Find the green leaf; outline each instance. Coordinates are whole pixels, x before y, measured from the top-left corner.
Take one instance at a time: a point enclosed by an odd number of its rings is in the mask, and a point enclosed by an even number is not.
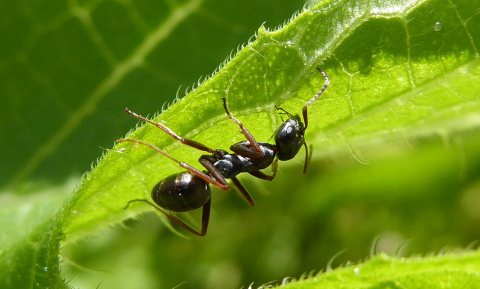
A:
[[[155,119],[166,124],[180,135],[197,140],[211,147],[227,149],[230,144],[243,139],[235,125],[226,118],[221,102],[221,97],[226,97],[232,113],[241,120],[258,140],[268,141],[281,121],[273,106],[278,105],[293,113],[298,113],[307,100],[313,96],[323,84],[323,78],[314,68],[320,64],[327,72],[332,82],[325,95],[309,109],[310,124],[306,137],[307,141],[314,144],[316,159],[336,151],[349,151],[356,147],[396,139],[400,141],[441,134],[447,137],[453,132],[478,127],[479,93],[477,43],[473,33],[478,25],[475,9],[467,3],[451,1],[447,6],[441,1],[428,1],[387,3],[342,1],[333,3],[322,2],[306,10],[281,29],[272,32],[260,27],[256,39],[244,47],[228,64],[184,98],[175,103]],[[129,144],[122,144],[114,147],[85,180],[70,205],[76,212],[66,218],[64,228],[68,238],[122,220],[133,211],[123,209],[129,200],[137,198],[148,198],[150,189],[162,178],[182,170],[176,164],[147,148]],[[142,140],[156,145],[181,160],[200,167],[196,161],[200,153],[175,141],[150,124],[134,130],[128,137]],[[151,210],[146,205],[134,211]]]
[[[257,182],[248,177],[241,179],[257,200],[255,208],[250,208],[233,194],[215,193],[210,229],[206,237],[185,239],[172,234],[155,214],[147,214],[137,221],[129,221],[113,230],[68,246],[66,251],[70,259],[81,261],[83,267],[109,270],[106,274],[88,272],[67,265],[69,278],[75,277],[75,284],[89,284],[93,287],[103,280],[102,287],[115,288],[127,282],[132,285],[148,281],[148,288],[174,287],[186,280],[189,288],[232,288],[247,287],[254,281],[253,287],[266,283],[277,284],[287,277],[299,277],[306,273],[344,264],[360,264],[367,257],[381,251],[394,256],[442,255],[446,252],[459,252],[465,248],[477,248],[480,195],[480,129],[451,135],[451,141],[447,146],[438,139],[417,141],[409,149],[397,144],[389,144],[390,151],[369,148],[360,150],[370,165],[359,164],[349,153],[313,163],[306,175],[302,174],[300,158],[297,166],[282,167],[274,182]],[[463,267],[454,262],[451,271],[463,271]],[[114,270],[109,264],[115,264]]]
[[[277,1],[242,1],[234,11],[224,1],[150,1],[137,0],[133,1],[30,1],[0,2],[0,97],[2,104],[0,108],[0,161],[0,213],[2,217],[0,235],[0,288],[61,288],[65,285],[59,273],[59,242],[64,236],[62,230],[64,218],[61,209],[66,193],[73,190],[72,179],[78,182],[79,174],[88,170],[95,159],[132,125],[129,119],[123,117],[121,111],[126,104],[142,108],[159,107],[174,98],[179,86],[196,82],[199,76],[214,70],[235,46],[244,41],[265,21],[273,26],[280,23],[302,4],[301,0],[289,1],[276,8]],[[206,40],[209,45],[202,45]]]
[[[144,0],[122,1],[80,1],[71,0],[52,3],[41,1],[4,2],[0,3],[0,40],[0,96],[1,148],[0,187],[17,187],[26,183],[46,185],[62,182],[73,175],[77,176],[90,169],[92,162],[96,159],[133,125],[121,112],[126,105],[152,113],[175,98],[176,93],[183,95],[185,87],[197,82],[200,76],[211,73],[237,45],[246,41],[263,22],[273,26],[281,23],[304,4],[302,0],[285,1],[280,7],[275,0],[258,1],[248,0],[236,3],[237,9],[231,9],[231,3],[217,0],[178,0],[158,1]]]
[[[479,68],[478,55],[480,19],[474,2],[457,0],[448,1],[361,1],[327,1],[312,5],[279,30],[259,29],[256,37],[222,68],[193,91],[156,117],[183,136],[203,142],[212,147],[226,149],[230,144],[243,139],[236,126],[226,119],[221,104],[221,97],[227,97],[232,113],[244,122],[259,141],[269,140],[281,121],[274,107],[278,105],[296,114],[324,82],[315,69],[318,64],[326,70],[332,82],[325,95],[309,109],[309,127],[306,138],[314,147],[314,165],[329,157],[348,153],[365,163],[369,159],[359,152],[372,147],[379,152],[387,151],[392,144],[413,143],[439,135],[449,143],[456,135],[479,129]],[[126,123],[136,122],[119,112],[126,105],[143,114],[155,113],[164,101],[158,94],[172,94],[159,89],[158,79],[165,79],[171,88],[196,77],[200,70],[197,59],[212,57],[208,52],[209,36],[205,35],[198,42],[187,43],[177,36],[203,22],[191,15],[213,22],[217,28],[235,16],[248,14],[250,7],[234,10],[228,15],[212,13],[220,3],[190,0],[181,3],[169,2],[170,10],[142,6],[140,2],[120,1],[73,3],[47,7],[49,15],[38,13],[46,7],[19,7],[1,3],[5,24],[2,33],[8,33],[0,54],[0,95],[7,95],[7,105],[2,106],[2,162],[1,181],[14,188],[26,181],[43,182],[50,186],[86,166],[96,153],[86,152],[88,146],[109,147]],[[25,233],[16,235],[14,222],[22,213],[20,205],[2,210],[9,239],[2,240],[1,263],[5,275],[0,275],[9,287],[62,287],[57,266],[59,239],[65,234],[68,243],[151,208],[140,205],[128,210],[122,209],[130,199],[148,197],[151,187],[162,178],[180,170],[175,164],[143,147],[121,144],[108,151],[95,168],[83,178],[81,185],[59,213],[53,213],[59,204],[55,196],[46,196],[46,203],[36,202],[24,223]],[[155,144],[180,159],[196,166],[199,152],[181,145],[151,126],[142,126],[128,136]],[[297,171],[301,166],[301,159],[280,164],[280,170],[293,166]],[[192,61],[175,67],[178,55],[191,57]],[[149,95],[148,100],[127,98],[127,95]],[[227,33],[216,33],[213,40],[222,42]],[[185,45],[197,48],[194,53],[182,53]],[[162,71],[157,68],[167,62],[173,70]],[[198,71],[186,78],[181,77],[184,71]],[[38,94],[47,96],[50,101],[31,97]],[[31,203],[27,197],[14,203]],[[218,59],[209,60],[211,71]],[[323,204],[308,202],[310,209]],[[24,280],[26,272],[34,273]],[[127,19],[122,23],[111,19]],[[235,24],[226,26],[235,31]],[[153,11],[162,11],[160,17]],[[46,267],[48,274],[40,273]],[[41,210],[46,206],[48,214]],[[31,194],[38,195],[27,187]]]
[[[2,232],[0,239],[0,283],[3,288],[67,288],[60,274],[59,249],[63,234],[61,230],[62,218],[59,212],[65,197],[65,192],[74,189],[71,181],[62,186],[49,188],[48,190],[32,192],[30,196],[17,196],[9,192],[2,192],[0,199],[1,206],[0,211],[0,225]]]
[[[476,288],[480,282],[480,278],[478,272],[480,268],[479,255],[479,251],[456,254],[448,254],[443,256],[427,257],[396,258],[381,254],[361,264],[348,266],[324,273],[321,273],[312,278],[301,280],[284,286],[278,287],[288,289],[317,288],[395,288]]]

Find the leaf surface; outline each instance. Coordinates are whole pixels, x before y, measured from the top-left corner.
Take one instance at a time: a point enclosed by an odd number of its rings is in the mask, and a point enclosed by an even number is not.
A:
[[[309,126],[306,139],[314,148],[314,162],[339,153],[350,153],[361,161],[369,161],[356,154],[359,148],[413,142],[418,139],[440,136],[448,141],[452,135],[477,129],[480,123],[480,86],[479,77],[480,15],[475,3],[465,0],[371,1],[324,1],[310,6],[279,29],[269,30],[262,25],[253,39],[210,78],[154,118],[169,126],[179,134],[217,148],[228,149],[229,145],[243,139],[236,126],[227,119],[221,104],[221,98],[226,97],[232,113],[241,120],[259,141],[269,141],[281,122],[275,104],[294,114],[300,112],[303,106],[323,84],[323,78],[315,70],[320,65],[328,74],[332,83],[325,93],[309,110]],[[229,17],[211,17],[216,2],[190,1],[178,2],[159,17],[151,14],[155,9],[135,5],[140,17],[118,2],[86,3],[51,6],[49,17],[35,14],[36,9],[16,11],[1,9],[6,16],[18,14],[24,18],[5,17],[8,27],[18,27],[28,38],[15,38],[2,47],[0,66],[2,95],[9,96],[1,114],[5,125],[2,129],[2,162],[9,164],[0,171],[2,181],[14,187],[28,179],[54,181],[79,170],[78,159],[85,159],[83,166],[91,160],[84,144],[109,146],[110,141],[121,135],[119,127],[136,122],[119,111],[126,105],[143,115],[157,113],[165,99],[158,98],[160,84],[154,84],[159,79],[166,79],[172,88],[178,86],[183,72],[196,65],[194,60],[168,72],[154,67],[166,62],[175,63],[175,57],[159,60],[168,51],[182,52],[185,45],[202,48],[191,59],[208,57],[207,35],[198,42],[188,43],[170,35],[198,26],[197,18],[212,21],[218,29]],[[68,243],[152,208],[141,206],[123,209],[130,199],[149,197],[150,189],[162,178],[182,170],[176,164],[144,147],[122,143],[108,150],[60,211],[56,213],[61,197],[48,195],[46,203],[28,198],[15,200],[16,206],[1,211],[10,239],[2,239],[1,264],[7,275],[1,276],[11,288],[62,287],[57,264],[59,243],[64,234]],[[149,124],[131,131],[127,136],[154,144],[181,160],[200,168],[197,162],[200,152],[182,145]],[[24,223],[20,217],[24,212],[20,203],[33,204]],[[40,91],[52,101],[36,100],[30,96]],[[102,21],[108,17],[129,19],[124,23]],[[149,96],[148,101],[126,97],[142,93]],[[279,167],[301,165],[301,158]],[[116,36],[125,33],[132,41],[127,43]],[[17,225],[27,228],[23,234],[14,231]],[[461,264],[463,256],[452,257]],[[398,281],[386,281],[384,288]],[[447,269],[438,265],[440,275]],[[470,277],[470,270],[459,270]],[[16,50],[16,57],[6,57]],[[239,27],[227,25],[231,31]],[[435,261],[425,260],[434,267]],[[219,63],[216,58],[207,63]],[[18,155],[11,151],[27,152]]]
[[[478,252],[468,252],[460,254],[448,254],[443,256],[427,257],[404,258],[400,259],[384,255],[379,255],[361,264],[348,266],[324,273],[321,273],[314,277],[279,287],[296,289],[307,288],[412,288],[475,288],[480,280],[478,273],[480,266]]]
[[[166,124],[181,136],[199,141],[213,148],[228,149],[229,145],[243,139],[236,126],[226,118],[221,102],[222,97],[226,98],[232,114],[239,118],[259,141],[268,141],[281,122],[274,105],[280,106],[292,113],[299,113],[304,104],[319,90],[325,80],[315,69],[319,64],[329,75],[331,83],[324,96],[309,108],[309,127],[305,139],[314,146],[316,159],[336,151],[354,151],[357,147],[394,140],[406,142],[422,137],[441,134],[446,137],[453,132],[474,128],[479,125],[479,68],[477,54],[478,39],[474,37],[474,32],[479,23],[475,10],[466,2],[450,2],[447,6],[441,1],[360,2],[340,1],[319,3],[305,10],[281,29],[270,31],[260,27],[256,39],[248,44],[220,70],[196,89],[161,113],[155,120]],[[124,219],[127,214],[152,209],[145,206],[127,211],[123,209],[130,199],[149,198],[150,190],[158,181],[169,175],[183,171],[178,165],[145,147],[123,143],[114,147],[85,180],[70,204],[77,214],[67,216],[64,228],[67,236]],[[142,125],[127,136],[154,144],[182,161],[201,168],[196,161],[201,152],[182,145],[151,125]]]

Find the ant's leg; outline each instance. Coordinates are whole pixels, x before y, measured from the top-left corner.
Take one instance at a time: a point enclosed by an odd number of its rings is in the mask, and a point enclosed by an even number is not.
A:
[[[232,177],[231,179],[232,181],[238,189],[239,193],[240,191],[240,195],[250,206],[254,206],[255,205],[255,201],[254,200],[245,188],[239,181],[236,177]]]
[[[272,175],[268,175],[260,171],[252,172],[250,172],[251,175],[264,180],[271,181],[275,178],[278,166],[277,163],[278,163],[278,159],[275,159],[272,164]]]
[[[309,155],[308,147],[305,141],[304,142],[303,144],[305,148],[305,159],[303,173],[306,174],[308,167],[308,165],[312,156],[313,150],[311,144],[310,147],[310,153]]]
[[[210,173],[217,182],[220,183],[228,188],[228,184],[225,178],[219,170],[214,166],[212,161],[210,160],[211,156],[206,155],[202,155],[199,159],[199,163],[204,167],[207,169],[208,173]]]
[[[180,166],[184,168],[194,175],[201,178],[207,182],[212,184],[218,187],[223,190],[228,190],[228,184],[225,182],[220,182],[208,175],[189,165],[183,162],[179,161],[170,155],[159,148],[153,145],[139,140],[126,138],[128,139],[120,139],[115,142],[119,143],[124,142],[131,142],[146,146],[155,151],[175,162]]]
[[[293,116],[293,115],[289,113],[289,112],[284,109],[280,107],[277,107],[275,104],[275,109],[278,110],[282,111],[282,112],[278,114],[285,114],[290,118],[294,117]]]
[[[208,171],[213,177],[221,183],[225,183],[228,186],[227,182],[225,178],[217,168],[215,167],[210,159],[209,160],[210,156],[201,156],[199,160],[199,161]],[[238,180],[235,176],[230,178],[234,184],[238,189],[240,191],[240,195],[250,206],[254,206],[255,202],[248,192]]]
[[[226,183],[224,184],[228,185],[226,180],[225,178],[218,169],[214,166],[212,162],[209,158],[211,156],[201,156],[199,160],[199,161],[208,171],[213,177],[221,183]],[[230,178],[240,193],[240,195],[250,206],[254,206],[255,202],[251,196],[243,186],[238,180],[236,177],[232,177]]]
[[[124,111],[136,118],[148,123],[149,123],[157,127],[175,139],[179,141],[184,144],[197,149],[211,153],[213,153],[215,150],[206,146],[203,144],[193,140],[187,139],[184,138],[178,135],[172,130],[164,125],[160,123],[154,122],[132,111],[125,107]]]
[[[205,204],[202,209],[202,223],[200,231],[198,231],[193,228],[184,221],[174,215],[168,213],[149,201],[145,199],[135,199],[129,201],[124,209],[127,209],[130,204],[137,201],[142,201],[148,204],[165,215],[169,220],[169,221],[178,225],[190,232],[196,235],[201,236],[206,235],[208,227],[210,214],[210,210],[211,200],[209,199]]]
[[[258,143],[253,136],[241,122],[230,114],[226,102],[226,98],[222,98],[223,102],[223,105],[228,118],[230,119],[237,124],[238,124],[242,132],[242,133],[250,143],[253,148],[255,149],[256,153],[256,158],[260,158],[264,156],[264,152],[261,149]]]
[[[202,224],[200,234],[200,236],[204,236],[207,232],[209,221],[210,215],[211,199],[209,199],[202,209]]]
[[[248,157],[252,159],[258,159],[260,158],[256,149],[248,145],[250,143],[246,142],[239,142],[241,143],[237,143],[230,146],[230,150],[231,150],[235,153],[245,157]]]
[[[253,176],[263,180],[271,181],[275,178],[274,177],[273,175],[268,175],[260,171],[255,171],[257,172],[252,172],[248,173],[251,174]]]
[[[309,100],[305,106],[303,108],[304,132],[305,131],[308,125],[308,115],[307,111],[308,107],[309,106],[320,97],[329,85],[330,83],[330,81],[327,75],[323,69],[319,67],[317,67],[317,69],[323,76],[325,80],[325,82],[322,88],[317,92],[313,98]]]

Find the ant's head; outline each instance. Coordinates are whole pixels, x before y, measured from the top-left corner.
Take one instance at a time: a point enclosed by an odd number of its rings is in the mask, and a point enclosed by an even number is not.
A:
[[[321,73],[325,80],[323,87],[306,103],[302,110],[303,122],[301,120],[299,115],[292,115],[283,109],[275,106],[276,109],[282,111],[281,114],[286,114],[289,118],[280,126],[275,135],[275,142],[278,150],[277,154],[278,160],[288,160],[293,158],[299,151],[302,145],[305,146],[305,153],[304,173],[306,172],[309,159],[308,148],[305,142],[304,136],[306,129],[308,126],[308,107],[320,97],[329,85],[330,81],[324,70],[317,66],[317,70]]]
[[[290,116],[289,119],[282,123],[278,129],[275,134],[275,142],[278,149],[277,155],[278,159],[283,161],[293,159],[298,152],[305,141],[304,138],[305,126],[301,120],[299,115]]]

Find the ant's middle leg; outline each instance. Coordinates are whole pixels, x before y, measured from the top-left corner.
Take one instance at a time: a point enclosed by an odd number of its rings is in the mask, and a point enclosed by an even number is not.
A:
[[[250,206],[254,206],[255,205],[255,201],[254,200],[245,188],[236,177],[232,177],[231,179],[232,181],[235,185],[240,193],[240,195]]]
[[[197,149],[211,153],[215,152],[215,150],[206,146],[203,144],[193,140],[184,138],[178,135],[172,130],[166,126],[160,123],[152,121],[132,111],[125,107],[124,111],[134,117],[143,121],[151,124],[155,126],[163,131],[175,139],[179,141],[184,144]]]
[[[241,122],[230,114],[226,102],[226,98],[222,98],[224,109],[227,115],[227,117],[237,124],[240,128],[242,132],[242,133],[249,142],[251,146],[255,149],[256,157],[254,158],[260,158],[264,156],[264,153],[260,147],[258,143],[253,136]]]

